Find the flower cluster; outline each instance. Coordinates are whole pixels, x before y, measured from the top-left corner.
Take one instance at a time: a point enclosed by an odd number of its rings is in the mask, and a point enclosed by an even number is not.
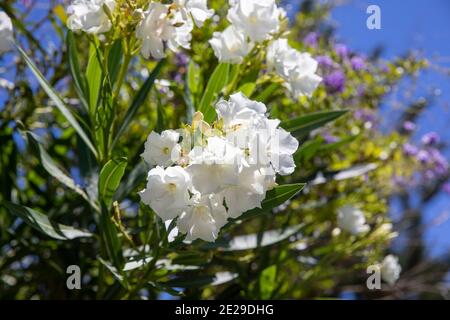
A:
[[[92,34],[99,34],[107,32],[111,29],[112,24],[105,10],[113,11],[116,5],[115,0],[74,0],[68,8],[67,11],[69,15],[67,22],[67,27],[74,31],[81,31]]]
[[[136,30],[136,34],[137,38],[142,40],[141,54],[148,59],[151,56],[156,59],[162,59],[165,55],[164,50],[164,46],[175,52],[181,47],[186,49],[190,49],[191,33],[195,24],[200,27],[208,19],[214,14],[213,10],[207,8],[207,4],[206,0],[175,0],[172,4],[150,3],[147,11],[143,14],[143,18]]]
[[[6,13],[2,12],[0,12],[0,54],[5,52],[10,51],[13,40],[13,28],[11,20]]]
[[[202,239],[206,241],[214,241],[229,218],[237,218],[248,210],[260,207],[268,191],[276,185],[276,174],[290,175],[295,169],[293,154],[298,149],[298,141],[283,129],[279,127],[280,121],[276,119],[269,119],[266,115],[266,106],[262,103],[250,100],[241,93],[230,95],[230,100],[221,100],[214,106],[218,118],[211,126],[204,121],[201,113],[196,114],[192,124],[176,131],[167,129],[160,134],[153,132],[148,137],[142,157],[148,164],[156,167],[149,171],[146,188],[140,192],[141,200],[148,205],[165,221],[177,218],[177,227],[180,232],[187,234],[186,240]]]
[[[287,39],[277,39],[270,44],[267,53],[267,62],[269,69],[274,70],[285,80],[286,87],[290,90],[295,97],[304,96],[302,95],[311,96],[314,91],[322,80],[322,78],[316,74],[318,63],[309,53],[302,53],[289,46]]]
[[[405,143],[403,146],[403,151],[406,156],[413,157],[421,165],[421,174],[420,181],[434,181],[438,179],[443,178],[449,173],[450,167],[448,161],[444,156],[439,149],[440,136],[435,132],[430,132],[423,135],[421,139],[421,146],[417,146],[411,143]],[[408,124],[408,128],[413,126]]]
[[[280,19],[284,17],[285,13],[283,9],[277,7],[275,0],[230,0],[230,8],[228,11],[227,18],[231,25],[226,28],[223,32],[214,32],[213,38],[209,41],[217,58],[222,62],[233,63],[241,63],[243,59],[250,51],[256,42],[260,42],[271,38],[272,35],[280,29]]]
[[[138,18],[139,22],[136,28],[136,37],[142,41],[141,52],[144,57],[148,58],[151,56],[156,59],[162,59],[165,55],[165,46],[173,51],[177,51],[179,47],[190,49],[191,33],[195,25],[200,26],[215,13],[213,10],[207,9],[207,0],[175,0],[170,4],[165,4],[158,2],[151,2],[145,12],[141,9],[136,9],[134,13]],[[111,17],[117,4],[115,0],[74,0],[67,10],[69,15],[67,24],[70,29],[76,31],[81,31],[92,34],[101,34],[107,32],[111,29],[112,25]]]

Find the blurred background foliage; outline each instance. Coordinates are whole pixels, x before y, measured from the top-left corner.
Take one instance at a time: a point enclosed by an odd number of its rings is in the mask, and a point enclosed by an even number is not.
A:
[[[448,278],[449,254],[430,258],[423,240],[422,207],[444,188],[448,187],[449,167],[441,151],[447,147],[445,141],[424,141],[420,144],[410,141],[415,124],[434,97],[402,100],[406,107],[389,127],[384,126],[380,107],[390,94],[406,81],[414,81],[422,70],[429,67],[428,61],[411,53],[389,61],[381,59],[376,50],[371,56],[362,56],[334,38],[335,28],[328,20],[333,4],[328,2],[302,1],[296,14],[289,12],[291,45],[318,58],[324,81],[312,97],[293,101],[278,80],[262,72],[264,55],[256,55],[247,60],[239,85],[251,98],[266,103],[272,115],[284,120],[319,111],[348,110],[345,115],[319,129],[297,135],[302,144],[296,155],[297,170],[294,174],[279,180],[280,184],[303,182],[309,183],[296,197],[271,211],[231,224],[223,230],[217,242],[210,244],[198,241],[189,246],[178,241],[167,243],[167,229],[146,206],[140,206],[137,192],[145,185],[146,169],[139,156],[149,132],[163,128],[177,128],[190,120],[190,108],[198,104],[207,81],[218,62],[207,42],[215,30],[222,30],[227,22],[213,19],[194,31],[191,51],[187,53],[169,54],[156,82],[134,120],[113,150],[114,157],[127,156],[128,162],[123,181],[116,195],[120,205],[117,223],[127,230],[120,237],[124,257],[128,262],[126,273],[132,283],[124,283],[121,273],[105,260],[96,237],[65,241],[52,239],[38,232],[0,206],[0,299],[204,298],[236,299],[337,298],[350,296],[359,299],[384,298],[448,298]],[[54,110],[53,103],[38,85],[17,53],[12,52],[0,57],[0,180],[0,201],[16,202],[45,214],[54,221],[96,233],[98,220],[88,202],[49,175],[24,132],[28,130],[36,134],[53,160],[89,194],[95,192],[99,168],[89,170],[90,161],[83,144],[62,115]],[[14,21],[16,39],[74,112],[82,109],[69,69],[64,9],[68,3],[60,1],[6,0],[0,6]],[[371,291],[366,288],[366,267],[380,261],[390,252],[398,254],[403,271],[395,287],[384,284],[382,290]],[[158,63],[134,56],[118,101],[117,114],[124,116],[136,92]],[[364,210],[371,232],[359,238],[336,230],[336,212],[339,207],[350,203]],[[67,290],[66,285],[66,267],[75,264],[82,269],[82,290]],[[81,71],[86,69],[89,58],[89,42],[84,35],[74,35]],[[392,201],[400,202],[401,219],[390,230]],[[226,14],[226,0],[213,0],[208,3],[223,18]],[[396,234],[407,245],[391,246]],[[159,258],[148,261],[148,255]],[[128,243],[126,234],[134,240]]]

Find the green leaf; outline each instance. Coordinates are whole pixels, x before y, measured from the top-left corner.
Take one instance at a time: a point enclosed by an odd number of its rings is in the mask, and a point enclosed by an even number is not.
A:
[[[203,79],[201,71],[201,69],[192,59],[189,63],[188,67],[187,76],[187,83],[191,94],[195,96],[202,91],[203,87]]]
[[[277,267],[276,265],[273,265],[266,268],[261,272],[259,280],[260,290],[260,295],[261,299],[270,299],[272,296],[272,294],[276,287],[276,283]]]
[[[123,199],[132,192],[142,183],[146,180],[148,170],[144,161],[140,161],[131,171],[121,183],[115,194],[114,199],[121,200]]]
[[[69,64],[71,75],[74,82],[75,89],[80,100],[88,113],[89,111],[87,84],[86,79],[84,75],[80,70],[79,62],[76,45],[75,44],[75,40],[72,31],[69,30],[67,33],[67,40],[66,38],[67,45]]]
[[[240,92],[242,92],[245,96],[250,97],[252,94],[256,86],[256,83],[252,82],[248,82],[250,83],[246,83],[240,86],[237,91]]]
[[[139,108],[144,102],[158,75],[166,60],[161,60],[154,69],[139,90],[125,116],[124,120],[117,131],[111,148],[115,146],[118,140],[123,133],[131,122],[137,112]]]
[[[102,169],[100,173],[98,186],[99,190],[99,194],[100,198],[108,209],[111,205],[114,194],[118,187],[125,171],[127,164],[127,158],[121,158],[119,159],[111,160],[106,163]]]
[[[102,84],[103,74],[101,65],[100,60],[101,62],[101,57],[99,57],[99,53],[95,45],[91,43],[90,52],[90,56],[87,67],[86,72],[86,77],[88,85],[90,114],[93,115],[95,112],[100,94]]]
[[[254,100],[259,101],[265,103],[272,94],[279,88],[280,88],[280,84],[278,83],[272,83],[264,89]]]
[[[116,40],[112,46],[109,52],[108,59],[108,72],[111,89],[112,90],[115,83],[121,66],[123,53],[121,40]]]
[[[204,116],[204,120],[207,122],[211,122],[215,119],[216,113],[213,104],[217,98],[218,95],[228,82],[230,68],[229,64],[220,63],[216,68],[212,74],[209,80],[206,88],[198,108],[198,111],[202,112]]]
[[[39,157],[42,165],[48,173],[69,188],[81,195],[84,199],[89,200],[86,194],[80,186],[76,184],[74,180],[63,172],[57,164],[53,160],[47,152],[39,141],[39,138],[33,133],[28,131],[26,133],[30,146]]]
[[[315,129],[321,127],[327,123],[332,121],[338,118],[347,112],[347,110],[340,110],[336,111],[331,111],[314,113],[299,117],[291,120],[283,121],[280,126],[290,132],[298,138],[306,136],[310,132]]]
[[[47,216],[32,209],[27,207],[18,205],[4,200],[5,207],[13,214],[20,218],[29,225],[33,228],[55,239],[62,240],[68,240],[83,237],[90,237],[93,235],[86,231],[80,230],[69,226],[56,223],[50,220]]]
[[[296,195],[304,188],[305,184],[303,183],[298,183],[296,184],[290,184],[278,186],[271,190],[267,192],[265,200],[262,203],[262,208],[256,208],[246,212],[235,220],[241,220],[250,218],[269,211],[274,208],[284,203]]]
[[[18,45],[17,48],[24,60],[31,70],[36,77],[39,83],[50,98],[55,104],[58,109],[60,110],[67,120],[86,144],[95,156],[97,156],[97,152],[91,141],[82,128],[78,122],[72,114],[67,108],[62,100],[59,96],[54,90],[26,53]]]

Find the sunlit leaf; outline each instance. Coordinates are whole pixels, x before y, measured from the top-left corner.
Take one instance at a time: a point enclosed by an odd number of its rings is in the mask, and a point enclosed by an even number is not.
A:
[[[108,161],[102,169],[100,173],[98,186],[99,190],[99,194],[100,198],[108,209],[111,205],[114,194],[118,187],[125,171],[127,164],[127,158],[121,158]]]
[[[78,122],[69,110],[68,110],[63,101],[50,85],[45,78],[25,52],[18,46],[16,47],[29,67],[33,73],[36,77],[39,83],[47,94],[55,104],[57,108],[61,111],[64,116],[90,149],[95,156],[97,156],[97,152],[91,141]]]
[[[69,240],[82,237],[90,237],[93,235],[86,231],[81,230],[65,225],[56,223],[52,221],[45,215],[30,208],[23,206],[18,205],[4,200],[5,207],[13,214],[20,218],[29,225],[33,228],[37,230],[46,235],[59,240]]]
[[[312,131],[323,126],[328,123],[338,118],[347,112],[347,110],[340,110],[336,111],[330,111],[314,113],[305,115],[291,120],[284,121],[279,125],[288,131],[297,138],[304,137]]]
[[[216,68],[212,74],[209,80],[205,90],[202,98],[198,107],[198,111],[202,112],[204,116],[204,120],[207,122],[211,122],[215,119],[216,113],[213,104],[217,98],[218,95],[228,82],[230,68],[229,64],[220,63]]]

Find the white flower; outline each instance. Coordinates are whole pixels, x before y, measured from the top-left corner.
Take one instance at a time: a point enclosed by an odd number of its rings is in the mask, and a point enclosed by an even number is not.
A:
[[[218,117],[214,127],[202,121],[203,117],[201,113],[195,115],[191,126],[180,131],[186,135],[179,144],[179,134],[171,130],[164,131],[161,135],[153,132],[147,140],[143,157],[147,162],[165,166],[175,164],[180,165],[165,169],[159,166],[149,172],[147,188],[140,193],[142,201],[148,205],[164,220],[177,219],[177,227],[180,232],[187,234],[186,240],[202,239],[206,241],[214,241],[229,218],[237,218],[249,210],[261,207],[267,191],[276,186],[276,174],[288,174],[293,172],[295,167],[293,156],[298,147],[298,141],[289,133],[279,127],[280,121],[276,119],[269,119],[266,114],[267,108],[263,103],[251,100],[239,92],[231,95],[229,100],[220,100],[215,106]]]
[[[227,18],[232,24],[232,25],[241,30],[249,37],[251,41],[258,42],[268,39],[272,33],[276,32],[279,28],[280,22],[280,12],[274,0],[238,0],[230,2],[231,7],[228,12]]]
[[[190,164],[186,170],[191,174],[193,186],[198,191],[203,194],[216,193],[221,191],[227,187],[232,185],[236,185],[240,171],[242,170],[244,157],[242,151],[226,141],[227,140],[217,137],[209,137],[205,147],[201,146],[195,146],[189,154]]]
[[[274,41],[269,45],[267,53],[267,63],[270,70],[275,70],[286,82],[286,87],[293,93],[294,97],[305,96],[311,96],[314,91],[322,80],[322,78],[316,74],[318,64],[316,60],[312,58],[309,53],[302,53],[290,47],[286,39],[279,39]]]
[[[229,26],[222,32],[213,32],[213,38],[209,40],[209,42],[213,49],[216,56],[220,62],[224,62],[229,63],[238,64],[242,62],[244,57],[248,54],[252,47],[252,43],[248,43],[243,33],[241,32],[233,26]]]
[[[365,220],[364,213],[360,210],[350,205],[345,205],[338,210],[338,226],[342,229],[347,231],[355,235],[369,231],[369,226],[367,225]]]
[[[401,271],[401,267],[399,263],[398,262],[398,257],[397,257],[393,255],[387,255],[383,260],[381,267],[381,275],[383,280],[389,284],[392,285],[397,281],[400,275]]]
[[[312,58],[309,53],[302,53],[299,57],[297,66],[289,72],[287,79],[287,86],[294,96],[294,97],[305,96],[311,96],[315,90],[322,80],[322,78],[315,73],[317,69],[317,61]]]
[[[180,155],[181,148],[178,143],[180,135],[179,133],[173,130],[166,130],[161,133],[161,135],[155,132],[151,132],[147,139],[145,143],[145,149],[141,156],[149,165],[168,166],[174,163],[179,159]]]
[[[189,202],[189,190],[191,186],[190,176],[185,170],[185,169],[179,166],[170,167],[166,169],[158,166],[149,171],[148,175],[146,188],[140,192],[141,200],[152,208],[164,221],[173,219],[183,212],[186,208]]]
[[[236,185],[229,187],[222,192],[223,195],[228,208],[228,213],[231,218],[237,218],[245,212],[256,207],[261,208],[261,202],[264,200],[268,185],[266,176],[263,171],[254,166],[244,168],[238,176],[238,179]]]
[[[283,175],[291,174],[295,168],[295,164],[293,159],[293,155],[297,150],[299,145],[298,140],[282,128],[278,128],[280,121],[268,119],[265,114],[267,109],[263,103],[250,100],[241,93],[237,93],[230,96],[230,101],[221,100],[216,105],[216,112],[222,120],[227,140],[244,151],[247,163],[253,165],[266,166],[270,163],[275,171]]]
[[[8,51],[11,49],[13,41],[13,26],[11,20],[7,14],[3,12],[0,12],[0,54]]]
[[[194,21],[197,26],[201,27],[205,21],[213,16],[215,10],[208,9],[207,4],[207,0],[175,0],[175,2],[185,13],[183,14],[190,14]]]
[[[112,13],[115,7],[115,0],[74,0],[68,8],[67,11],[69,15],[67,22],[68,28],[74,31],[83,31],[92,34],[98,34],[108,32],[111,27],[111,22],[104,10],[103,5],[107,6]]]
[[[148,9],[144,14],[144,18],[137,27],[136,32],[136,37],[142,40],[141,54],[146,58],[152,57],[156,59],[161,59],[165,56],[164,49],[164,43],[171,51],[176,51],[180,46],[187,49],[190,49],[191,32],[193,28],[193,23],[191,19],[183,16],[183,12],[179,10],[171,10],[169,5],[158,3],[151,3]]]
[[[235,129],[239,126],[253,122],[265,117],[265,114],[267,110],[266,106],[262,102],[253,101],[249,99],[244,95],[240,92],[231,95],[229,101],[222,99],[216,104],[215,108],[218,115],[223,121],[223,124],[226,130]]]
[[[217,238],[221,227],[223,227],[226,223],[228,218],[226,209],[223,205],[223,198],[212,194],[210,195],[202,196],[199,194],[195,194],[192,199],[189,207],[180,216],[177,221],[178,230],[183,233],[187,234],[186,240],[191,241],[199,238],[203,240],[212,242]]]

